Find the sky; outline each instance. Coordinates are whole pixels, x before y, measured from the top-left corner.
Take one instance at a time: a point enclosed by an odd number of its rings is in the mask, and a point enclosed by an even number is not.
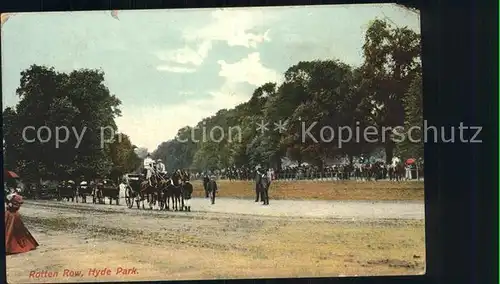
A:
[[[163,142],[174,138],[178,130],[186,125],[194,126],[203,118],[213,115],[220,109],[233,107],[248,100],[257,87],[267,82],[281,82],[284,71],[300,61],[330,59],[337,59],[353,66],[359,66],[363,59],[361,50],[365,32],[370,22],[375,19],[388,19],[393,25],[406,26],[420,33],[419,15],[393,4],[250,8],[218,9],[190,9],[118,11],[115,18],[110,11],[14,14],[2,26],[2,96],[3,108],[17,104],[18,98],[14,93],[19,84],[21,71],[34,64],[54,67],[57,71],[66,72],[81,68],[101,69],[105,74],[105,83],[109,90],[121,100],[122,116],[116,119],[119,131],[129,135],[133,144],[153,151]]]

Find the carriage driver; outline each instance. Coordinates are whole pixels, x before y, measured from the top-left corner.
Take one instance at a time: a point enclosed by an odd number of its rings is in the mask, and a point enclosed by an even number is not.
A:
[[[157,159],[156,162],[156,168],[158,172],[164,174],[166,170],[165,166],[161,159]]]
[[[150,154],[147,154],[146,158],[145,158],[143,163],[144,169],[144,173],[147,180],[150,185],[151,185],[151,180],[150,180],[152,173],[154,164],[154,160],[151,158]]]

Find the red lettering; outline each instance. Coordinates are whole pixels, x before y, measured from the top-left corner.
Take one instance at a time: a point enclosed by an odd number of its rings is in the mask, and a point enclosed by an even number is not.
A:
[[[57,277],[58,273],[59,272],[43,271],[30,271],[29,276],[29,278],[50,278]]]
[[[129,275],[138,274],[138,273],[135,267],[133,268],[128,268],[128,269],[126,268],[118,267],[116,271],[116,274]]]
[[[84,276],[82,275],[84,274],[80,271],[74,271],[67,269],[65,269],[63,273],[63,276],[68,277]]]

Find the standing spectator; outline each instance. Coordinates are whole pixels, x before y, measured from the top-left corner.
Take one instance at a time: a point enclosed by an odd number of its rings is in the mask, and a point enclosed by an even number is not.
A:
[[[209,182],[208,180],[207,188],[209,192],[210,196],[211,204],[215,204],[216,193],[218,192],[218,187],[216,181],[216,177],[215,175],[211,175]]]
[[[23,199],[17,192],[13,192],[7,196],[7,205],[5,215],[5,244],[6,254],[13,254],[27,252],[34,249],[39,245],[37,242],[25,226],[21,219],[18,211],[23,203]]]
[[[407,180],[411,180],[412,178],[412,172],[411,165],[406,165],[405,170],[406,170],[405,179]]]

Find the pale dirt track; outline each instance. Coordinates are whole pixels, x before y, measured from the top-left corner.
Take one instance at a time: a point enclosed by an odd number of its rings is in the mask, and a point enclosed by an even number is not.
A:
[[[22,218],[40,244],[37,250],[19,255],[7,256],[8,283],[82,281],[195,279],[297,277],[380,274],[409,274],[422,273],[425,265],[424,234],[424,202],[357,202],[271,200],[270,206],[264,206],[251,200],[227,198],[219,198],[213,206],[205,199],[194,198],[192,202],[192,212],[170,212],[129,209],[122,205],[99,205],[50,201],[26,201],[21,210]],[[89,276],[89,269],[99,269],[110,268],[110,275]],[[30,272],[57,272],[57,276],[36,278],[30,276]],[[137,273],[125,275],[115,273],[119,267],[134,268]],[[64,269],[82,271],[82,276],[63,275]]]
[[[251,200],[246,199],[228,198],[216,198],[216,204],[211,205],[208,199],[198,198],[191,199],[192,207],[192,213],[205,213],[209,212],[214,213],[239,214],[262,216],[291,217],[328,218],[356,220],[363,219],[411,219],[420,220],[424,219],[424,202],[412,201],[331,201],[305,200],[271,200],[270,206],[264,206]],[[95,205],[90,203],[85,204],[81,203],[75,204],[76,203],[48,201],[32,201],[31,204],[42,206],[48,203],[52,206],[78,208],[93,208],[96,206],[100,209],[121,212],[132,212],[137,213],[135,207],[131,209],[126,208],[125,203],[122,199],[118,207],[114,203],[110,206],[108,199],[105,204]],[[158,212],[162,214],[180,214],[175,212]],[[146,211],[148,215],[152,212]]]

